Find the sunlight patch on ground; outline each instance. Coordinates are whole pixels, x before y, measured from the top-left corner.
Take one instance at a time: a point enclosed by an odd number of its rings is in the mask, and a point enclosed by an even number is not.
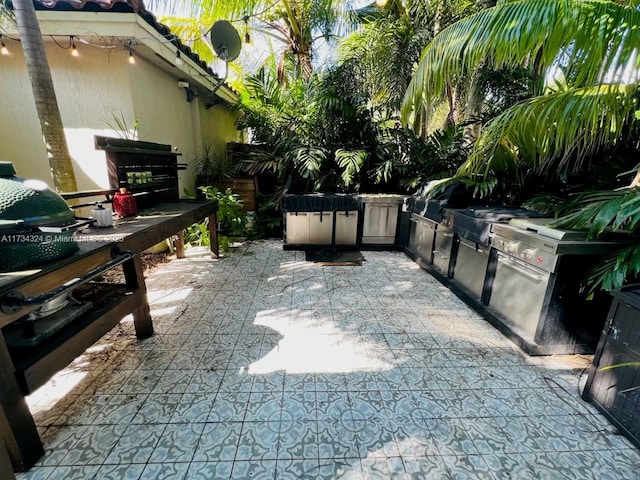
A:
[[[271,328],[283,336],[275,347],[260,359],[249,366],[249,374],[263,374],[281,371],[288,373],[345,373],[361,371],[383,371],[393,369],[394,365],[372,353],[377,345],[373,342],[363,342],[361,339],[339,329],[332,320],[315,312],[294,310],[272,310],[258,312],[254,324]]]
[[[147,294],[149,299],[150,304],[152,301],[154,304],[163,303],[176,303],[186,299],[190,295],[193,290],[192,288],[182,288],[184,289],[159,290],[149,290]]]

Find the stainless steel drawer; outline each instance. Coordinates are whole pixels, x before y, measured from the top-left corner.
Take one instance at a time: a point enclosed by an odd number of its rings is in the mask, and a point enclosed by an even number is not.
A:
[[[453,238],[454,234],[452,230],[439,224],[435,233],[435,237],[433,255],[433,264],[436,269],[445,275],[448,275],[453,245]]]

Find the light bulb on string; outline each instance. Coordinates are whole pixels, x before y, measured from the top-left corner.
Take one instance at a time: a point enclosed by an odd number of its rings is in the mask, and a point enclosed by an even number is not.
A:
[[[176,55],[175,61],[174,61],[176,66],[182,66],[184,63],[183,59],[181,58],[181,54],[180,50],[177,50]]]
[[[78,57],[79,55],[79,53],[75,44],[74,36],[70,36],[71,44],[71,55],[74,57]]]
[[[387,5],[387,0],[376,0],[376,6],[381,8]]]
[[[131,46],[132,42],[131,40],[127,40],[126,44],[129,55],[128,60],[129,64],[135,64],[135,58],[133,55],[133,54]]]
[[[9,55],[9,51],[5,44],[3,39],[2,38],[2,34],[0,34],[0,53],[5,56]]]
[[[251,45],[252,41],[251,37],[249,33],[249,29],[248,24],[249,16],[245,16],[244,18],[245,28],[244,43],[247,45]]]

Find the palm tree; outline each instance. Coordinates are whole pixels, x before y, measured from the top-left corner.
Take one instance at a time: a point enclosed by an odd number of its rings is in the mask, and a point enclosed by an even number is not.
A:
[[[55,187],[59,191],[68,192],[78,190],[72,163],[65,137],[63,125],[57,102],[50,71],[34,6],[32,0],[13,0],[16,21],[19,29],[21,43],[36,105],[37,114],[39,119]]]
[[[498,5],[470,16],[443,30],[425,49],[403,101],[403,120],[409,121],[416,109],[434,104],[445,96],[448,79],[464,77],[484,65],[498,70],[509,66],[527,68],[536,82],[534,90],[536,95],[507,109],[486,125],[470,158],[461,170],[461,174],[487,174],[492,171],[524,163],[542,171],[555,166],[565,170],[579,167],[588,155],[622,141],[636,130],[638,78],[624,75],[640,66],[637,48],[640,43],[640,12],[628,3],[605,0],[519,0]],[[555,72],[555,77],[563,80],[545,88],[544,81],[550,72]]]
[[[640,89],[639,76],[640,14],[635,1],[625,2],[606,0],[520,0],[505,2],[471,16],[443,30],[425,49],[403,102],[403,119],[408,122],[415,111],[435,103],[445,95],[448,79],[465,76],[483,66],[498,69],[515,66],[528,69],[534,81],[534,96],[510,107],[486,124],[468,160],[458,171],[457,178],[485,178],[506,171],[516,175],[526,169],[544,173],[561,173],[577,171],[597,153],[623,146],[638,147],[640,111],[638,104]],[[640,231],[640,171],[636,166],[635,177],[629,188],[616,191],[583,192],[564,199],[551,197],[534,200],[529,206],[543,208],[560,216],[557,226],[587,230],[594,236],[609,228],[620,228],[636,234]],[[606,289],[620,286],[627,277],[640,273],[640,243],[618,251],[590,274],[591,289],[598,285]]]
[[[177,35],[192,44],[192,48],[207,62],[213,62],[214,58],[213,49],[207,34],[209,29],[214,22],[222,19],[234,22],[239,29],[244,28],[259,31],[284,45],[283,54],[280,60],[280,69],[285,68],[284,55],[292,55],[299,72],[305,80],[309,79],[313,71],[312,63],[314,44],[318,39],[331,39],[334,35],[343,11],[347,7],[349,2],[334,0],[278,0],[274,2],[266,0],[232,0],[228,1],[204,0],[193,2],[182,0],[176,0],[172,2],[149,2],[149,6],[182,13],[178,15],[161,16],[161,20],[172,28]]]

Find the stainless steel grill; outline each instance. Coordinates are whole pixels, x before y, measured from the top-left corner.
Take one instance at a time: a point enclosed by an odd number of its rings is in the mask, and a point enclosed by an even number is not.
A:
[[[581,284],[587,272],[602,254],[609,252],[620,246],[620,240],[588,240],[585,233],[551,228],[548,219],[512,219],[508,225],[494,224],[492,228],[494,235],[492,246],[496,252],[495,270],[488,280],[489,296],[489,310],[513,333],[521,340],[521,345],[530,353],[588,353],[593,351],[608,309],[608,299],[588,301],[581,291]]]

